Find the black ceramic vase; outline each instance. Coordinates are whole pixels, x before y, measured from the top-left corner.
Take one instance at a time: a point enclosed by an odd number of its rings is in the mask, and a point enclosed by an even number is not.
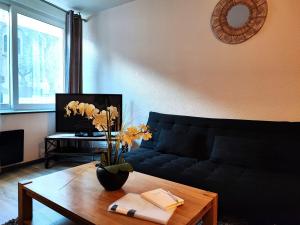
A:
[[[128,178],[129,174],[129,172],[127,172],[119,171],[119,172],[115,174],[111,173],[106,170],[99,167],[97,167],[96,171],[97,177],[101,185],[108,191],[114,191],[119,189],[124,185]]]

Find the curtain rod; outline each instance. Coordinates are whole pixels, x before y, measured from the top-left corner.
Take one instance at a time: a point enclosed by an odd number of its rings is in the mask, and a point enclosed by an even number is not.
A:
[[[53,7],[66,13],[68,12],[68,11],[52,3],[45,0],[40,0],[40,1],[49,5]],[[83,18],[81,19],[85,22],[88,22],[88,20]],[[79,14],[80,16],[80,11]]]

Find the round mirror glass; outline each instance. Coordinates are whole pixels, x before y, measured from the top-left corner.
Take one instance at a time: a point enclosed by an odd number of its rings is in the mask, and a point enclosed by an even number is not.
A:
[[[227,17],[227,21],[230,26],[234,28],[240,28],[244,26],[248,21],[250,16],[250,10],[246,5],[242,4],[238,4],[234,6],[228,11]]]

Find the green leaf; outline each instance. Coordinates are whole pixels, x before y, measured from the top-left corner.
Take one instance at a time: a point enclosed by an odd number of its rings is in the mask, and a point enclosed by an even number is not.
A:
[[[132,168],[131,164],[127,163],[121,163],[123,164],[119,164],[108,166],[105,167],[106,170],[111,173],[116,174],[120,171],[127,172],[133,172],[133,166]]]

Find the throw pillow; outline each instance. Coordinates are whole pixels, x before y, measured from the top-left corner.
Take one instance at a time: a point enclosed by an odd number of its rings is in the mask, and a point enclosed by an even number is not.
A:
[[[160,132],[159,138],[156,147],[157,150],[163,153],[175,154],[175,155],[188,157],[205,158],[206,152],[206,137],[204,134],[197,132],[193,130],[190,130],[186,132],[162,129]]]
[[[268,147],[268,143],[261,139],[257,139],[240,137],[216,136],[214,141],[213,148],[210,158],[211,161],[218,162],[233,165],[241,166],[249,168],[257,168],[266,167],[267,160],[269,156],[268,155],[266,150]]]

